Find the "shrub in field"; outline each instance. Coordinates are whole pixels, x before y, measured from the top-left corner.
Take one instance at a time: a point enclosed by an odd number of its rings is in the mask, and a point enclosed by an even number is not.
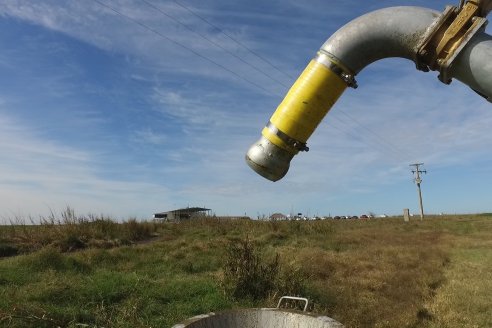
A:
[[[266,260],[255,248],[251,239],[247,238],[243,240],[233,241],[228,245],[226,262],[224,268],[224,285],[226,290],[233,298],[240,299],[246,298],[256,300],[263,299],[267,297],[274,291],[279,272],[279,258],[278,254],[271,260]]]
[[[150,225],[145,223],[139,222],[135,219],[129,219],[128,221],[124,222],[122,226],[123,234],[124,238],[130,241],[138,241],[147,239],[152,236]]]
[[[14,246],[6,244],[0,244],[0,258],[2,257],[6,257],[13,256],[18,254],[18,248]]]
[[[56,244],[61,251],[65,252],[69,252],[78,250],[83,249],[87,247],[87,245],[85,241],[83,241],[81,237],[74,234],[67,234],[69,235],[65,236],[59,241]]]
[[[279,277],[276,283],[277,288],[277,293],[274,298],[275,299],[285,295],[296,296],[306,296],[306,284],[308,277],[306,273],[300,267],[296,267],[292,265],[283,265]]]
[[[118,223],[108,218],[102,217],[104,216],[99,217],[91,215],[89,217],[88,228],[90,228],[95,239],[113,239],[117,238],[119,231]]]
[[[277,298],[283,295],[298,295],[302,294],[304,290],[305,275],[302,271],[291,266],[282,266],[279,254],[275,254],[272,259],[264,256],[264,252],[256,246],[251,239],[247,238],[246,239],[231,241],[228,246],[226,251],[226,259],[224,267],[224,279],[223,284],[227,293],[232,297],[236,299],[250,299],[256,301],[270,298]]]

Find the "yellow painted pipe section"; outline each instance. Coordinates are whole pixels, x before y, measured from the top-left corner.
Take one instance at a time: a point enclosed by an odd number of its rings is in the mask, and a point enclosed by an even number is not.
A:
[[[314,60],[312,60],[291,88],[284,99],[273,114],[270,120],[278,129],[290,137],[306,144],[306,142],[321,121],[346,88],[347,84],[336,74],[326,66]],[[276,145],[294,154],[298,154],[298,150],[287,144],[280,138],[271,132],[268,128],[263,128],[262,135]]]

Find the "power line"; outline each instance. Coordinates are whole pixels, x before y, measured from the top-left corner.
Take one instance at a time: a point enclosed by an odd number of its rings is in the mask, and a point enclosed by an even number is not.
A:
[[[394,158],[395,159],[400,162],[404,161],[404,157],[399,153],[388,147],[384,144],[373,138],[369,139],[365,139],[361,137],[361,134],[358,134],[356,139],[360,141],[362,143],[372,148],[374,148],[376,144],[378,147],[389,156]],[[352,128],[348,123],[337,116],[332,116],[331,118],[338,121],[348,127]],[[371,140],[373,144],[371,144],[365,141],[367,140]],[[354,123],[357,124],[356,120]],[[355,134],[351,134],[352,136]]]
[[[386,140],[367,126],[366,126],[362,124],[352,116],[347,113],[343,111],[340,111],[341,114],[345,116],[352,121],[374,136],[378,140],[378,144],[379,143],[385,147],[388,147],[388,149],[397,155],[401,159],[403,159],[407,156],[400,149],[391,143]]]
[[[389,142],[378,134],[368,127],[362,124],[351,115],[345,112],[341,111],[339,112],[343,115],[347,117],[352,121],[363,127],[365,132],[368,132],[377,138],[382,144],[387,145],[389,149],[400,155],[404,155],[403,154],[400,149],[399,150],[396,146]]]
[[[272,92],[264,88],[260,85],[244,77],[228,68],[217,62],[203,55],[189,47],[163,34],[149,26],[129,16],[122,13],[116,9],[98,0],[93,0],[93,1],[106,8],[114,12],[120,16],[136,24],[168,41],[173,43],[189,51],[195,55],[217,66],[239,78],[244,81],[252,85],[269,94],[272,94]]]
[[[98,0],[93,0],[93,1],[106,8],[114,12],[120,16],[134,23],[166,40],[175,44],[187,50],[197,56],[211,63],[232,74],[238,78],[248,83],[269,94],[277,96],[279,95],[266,89],[257,83],[248,79],[223,65],[185,45],[180,42],[173,39],[146,24],[139,21]],[[187,7],[175,0],[174,2],[214,28],[215,28],[225,35],[233,41],[240,45],[259,58],[277,70],[290,78],[290,76],[278,68],[270,62],[253,51],[218,27],[207,20]],[[146,0],[141,0],[144,2],[150,7],[160,12],[167,17],[175,21],[189,30],[197,34],[208,41],[242,61],[244,63],[258,71],[260,71],[260,69],[251,64],[234,54],[233,54],[217,43],[200,33],[199,33],[159,8],[150,3]],[[400,151],[395,151],[396,147],[386,142],[391,147],[388,147],[379,142],[374,139],[371,139],[382,147],[389,150],[398,157],[399,160],[402,160]],[[357,125],[366,129],[379,139],[384,140],[373,131],[364,126],[346,113],[342,112],[346,117]],[[267,74],[264,74],[284,87],[289,87]],[[370,145],[361,138],[357,137],[360,142],[364,143],[370,147],[374,147],[374,145]],[[333,117],[344,124],[348,124],[337,117]]]
[[[211,39],[207,36],[197,31],[168,13],[163,10],[157,6],[154,5],[146,0],[140,0],[146,3],[150,7],[189,30],[214,45],[240,61],[248,66],[252,68],[256,71],[272,80],[285,87],[285,88],[289,88],[289,86],[278,80],[266,72],[261,70],[255,66],[251,64],[239,56],[225,48],[220,44]]]
[[[248,47],[216,25],[212,23],[188,7],[178,1],[174,0],[175,3],[195,16],[210,26],[216,29],[221,33],[237,44],[242,47],[255,56],[272,67],[273,68],[290,79],[296,79],[279,68],[271,62],[253,50]]]

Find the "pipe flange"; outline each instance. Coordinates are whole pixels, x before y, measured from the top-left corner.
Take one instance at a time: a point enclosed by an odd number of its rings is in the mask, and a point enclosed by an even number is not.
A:
[[[445,84],[451,83],[452,79],[450,72],[454,61],[472,38],[478,33],[483,31],[488,22],[485,17],[480,16],[488,12],[487,6],[491,6],[492,0],[482,1],[462,1],[459,7],[451,6],[447,6],[445,10],[434,24],[429,28],[428,32],[418,48],[416,59],[417,69],[424,71],[439,71],[438,79]]]
[[[440,81],[446,84],[450,84],[452,77],[450,73],[454,61],[471,39],[478,33],[484,30],[488,22],[486,18],[479,17],[475,17],[475,20],[473,24],[466,32],[463,36],[459,44],[455,48],[453,52],[449,54],[446,58],[442,59],[438,59],[439,71],[438,77]]]

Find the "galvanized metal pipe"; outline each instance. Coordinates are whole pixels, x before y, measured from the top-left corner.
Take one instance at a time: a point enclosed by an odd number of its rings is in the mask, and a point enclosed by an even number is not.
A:
[[[452,68],[451,69],[451,73],[453,77],[469,86],[478,93],[487,99],[487,100],[492,102],[492,36],[485,33],[480,33],[470,40],[464,49],[456,59]]]
[[[379,10],[358,17],[341,28],[330,37],[321,47],[321,51],[335,57],[355,74],[359,73],[363,68],[376,61],[384,58],[397,57],[405,58],[415,61],[418,47],[432,24],[439,17],[440,13],[426,8],[404,6],[406,7],[392,7]]]
[[[437,22],[441,14],[436,11],[419,7],[393,7],[375,11],[362,16],[348,23],[331,36],[323,45],[317,55],[300,76],[263,130],[261,139],[251,146],[246,155],[246,161],[251,168],[264,177],[273,181],[281,179],[288,171],[291,159],[300,151],[307,151],[306,141],[347,86],[356,87],[354,76],[371,63],[384,58],[395,57],[407,58],[418,64],[418,49]],[[451,76],[463,82],[488,99],[492,99],[492,37],[482,32],[473,37],[458,56],[451,70]]]

